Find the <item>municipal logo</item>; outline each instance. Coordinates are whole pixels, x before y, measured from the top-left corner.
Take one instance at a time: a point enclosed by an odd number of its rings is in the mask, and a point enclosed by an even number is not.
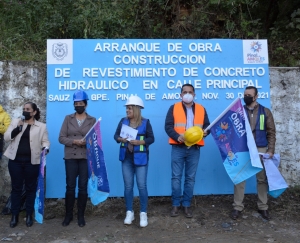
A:
[[[259,64],[259,65],[263,64],[267,64],[269,63],[268,58],[268,51],[267,40],[243,40],[243,58],[244,64]]]
[[[251,51],[255,53],[257,53],[261,51],[262,49],[262,44],[258,41],[254,41],[250,44],[251,48]]]
[[[60,64],[58,65],[65,64],[73,64],[73,40],[71,39],[50,39],[48,40],[47,41],[47,64]]]
[[[60,42],[58,43],[54,43],[52,46],[52,54],[55,59],[60,61],[64,59],[68,54],[68,45],[66,43],[62,43]]]

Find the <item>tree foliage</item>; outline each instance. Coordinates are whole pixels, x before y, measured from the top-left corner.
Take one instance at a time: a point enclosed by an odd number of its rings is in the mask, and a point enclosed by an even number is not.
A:
[[[269,45],[270,65],[275,66],[292,66],[299,65],[300,55],[300,0],[294,0],[125,0],[26,0],[0,0],[0,60],[46,60],[46,40],[62,38],[78,39],[83,38],[120,39],[124,38],[175,39],[203,39],[218,38],[251,39],[257,38],[268,39]]]

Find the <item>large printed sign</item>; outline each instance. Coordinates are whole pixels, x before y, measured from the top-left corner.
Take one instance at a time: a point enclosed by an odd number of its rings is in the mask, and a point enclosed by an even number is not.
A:
[[[259,102],[265,106],[270,107],[270,100],[267,40],[144,40],[139,39],[129,40],[69,40],[47,40],[47,123],[51,145],[51,152],[48,156],[47,175],[47,197],[63,197],[65,190],[65,176],[63,146],[58,141],[58,136],[64,117],[68,114],[75,112],[72,97],[73,93],[79,89],[86,91],[89,97],[87,113],[95,117],[101,117],[103,149],[105,154],[107,169],[110,185],[110,196],[123,196],[123,181],[120,162],[118,160],[119,145],[114,141],[113,137],[119,121],[122,117],[126,116],[124,104],[130,95],[139,95],[144,101],[145,109],[142,110],[142,115],[151,121],[155,137],[155,143],[150,146],[150,157],[148,173],[148,187],[149,195],[171,195],[171,170],[170,159],[171,147],[168,143],[168,138],[164,130],[165,117],[170,105],[180,101],[180,89],[183,84],[190,83],[195,87],[196,97],[195,102],[203,104],[212,122],[236,97],[243,97],[244,88],[251,85],[258,87],[259,93]],[[225,194],[233,192],[233,184],[224,169],[222,159],[212,139],[209,135],[206,139],[206,146],[201,149],[200,161],[197,173],[194,194]],[[246,192],[255,192],[254,177],[246,186]]]

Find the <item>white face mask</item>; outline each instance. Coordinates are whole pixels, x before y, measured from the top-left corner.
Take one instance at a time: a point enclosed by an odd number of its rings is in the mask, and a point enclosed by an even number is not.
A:
[[[187,103],[188,104],[192,102],[194,97],[193,96],[192,94],[188,93],[186,94],[182,97],[183,102]]]

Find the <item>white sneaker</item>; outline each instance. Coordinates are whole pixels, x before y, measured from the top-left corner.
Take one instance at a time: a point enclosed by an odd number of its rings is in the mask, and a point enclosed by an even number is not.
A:
[[[132,211],[127,211],[126,213],[126,217],[124,221],[124,224],[130,225],[134,219],[134,212]]]
[[[148,224],[147,213],[143,212],[141,212],[140,215],[140,227],[146,227]]]

